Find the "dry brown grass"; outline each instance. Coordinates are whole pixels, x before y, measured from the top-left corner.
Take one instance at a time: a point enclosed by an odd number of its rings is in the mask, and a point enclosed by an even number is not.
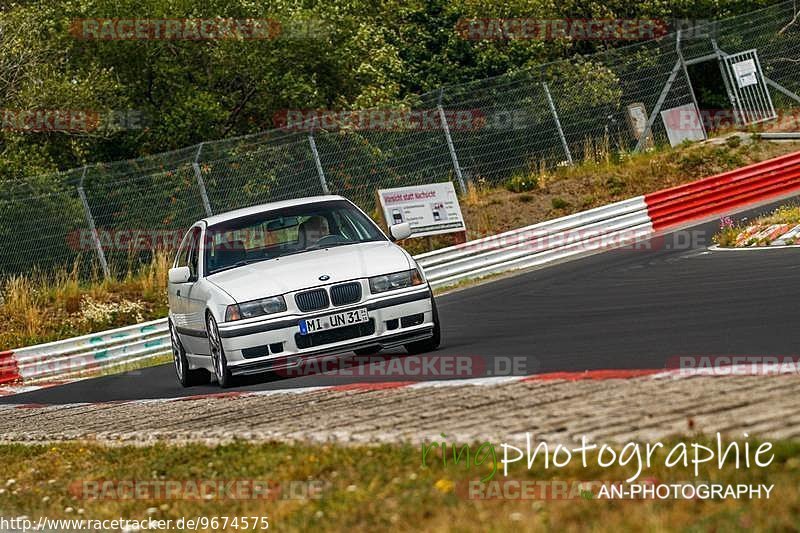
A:
[[[9,349],[93,332],[99,329],[111,328],[128,324],[131,319],[151,319],[165,316],[167,307],[166,292],[167,274],[171,260],[166,253],[155,254],[152,262],[141,266],[138,270],[131,269],[107,279],[101,277],[96,273],[82,280],[77,266],[52,273],[35,272],[26,276],[12,276],[0,282],[0,320],[5,324],[0,333],[0,350]]]

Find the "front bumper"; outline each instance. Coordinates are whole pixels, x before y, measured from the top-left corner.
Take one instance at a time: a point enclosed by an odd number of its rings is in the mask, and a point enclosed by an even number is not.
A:
[[[289,368],[311,358],[322,358],[363,348],[390,348],[432,337],[434,325],[431,290],[426,287],[367,299],[356,304],[329,308],[323,311],[305,314],[285,315],[279,318],[243,324],[219,324],[219,330],[229,369],[235,376]],[[309,336],[300,336],[299,320],[366,307],[370,321],[361,325],[330,330],[311,341]]]

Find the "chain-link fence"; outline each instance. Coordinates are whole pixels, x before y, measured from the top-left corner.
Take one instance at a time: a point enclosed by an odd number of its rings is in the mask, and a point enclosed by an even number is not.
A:
[[[331,193],[346,196],[368,211],[375,210],[375,189],[448,180],[455,180],[457,190],[474,181],[498,185],[516,174],[578,162],[601,152],[625,152],[667,142],[666,130],[657,112],[695,101],[685,63],[709,60],[710,68],[717,68],[719,56],[756,48],[777,107],[797,107],[800,102],[800,23],[794,3],[790,0],[742,16],[694,26],[690,35],[673,33],[662,38],[456,86],[418,96],[411,107],[392,111],[403,116],[402,127],[387,119],[387,109],[359,112],[360,122],[329,128],[317,116],[287,123],[284,128],[239,138],[217,141],[130,161],[93,165],[63,173],[5,182],[0,195],[0,237],[7,244],[0,249],[0,274],[77,267],[83,272],[100,271],[104,263],[117,273],[148,257],[154,248],[175,246],[188,225],[208,214],[288,198]],[[644,111],[648,132],[644,135],[631,117],[631,104]]]

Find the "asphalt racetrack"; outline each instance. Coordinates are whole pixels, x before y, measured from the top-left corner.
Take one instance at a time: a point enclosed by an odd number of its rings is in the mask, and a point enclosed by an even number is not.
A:
[[[610,251],[452,292],[437,298],[443,331],[443,343],[436,355],[467,356],[480,363],[481,375],[496,375],[506,372],[527,374],[604,369],[648,369],[669,367],[676,356],[797,355],[799,350],[798,303],[800,299],[800,247],[773,250],[708,251],[719,222],[713,221],[659,237],[634,248]],[[173,367],[169,364],[117,375],[96,378],[0,398],[0,404],[55,404],[169,398],[222,392],[215,384],[184,389],[177,382]],[[370,381],[397,381],[398,377],[382,377],[367,370],[351,376],[316,374],[293,377],[251,377],[229,390],[289,389]],[[778,203],[739,213],[736,218],[767,212]],[[406,379],[448,379],[438,375]]]

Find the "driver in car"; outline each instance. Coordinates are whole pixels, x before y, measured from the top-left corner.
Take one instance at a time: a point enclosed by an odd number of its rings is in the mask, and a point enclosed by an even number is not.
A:
[[[324,217],[315,215],[310,217],[299,226],[299,246],[303,249],[315,246],[320,240],[330,234],[328,223]]]

